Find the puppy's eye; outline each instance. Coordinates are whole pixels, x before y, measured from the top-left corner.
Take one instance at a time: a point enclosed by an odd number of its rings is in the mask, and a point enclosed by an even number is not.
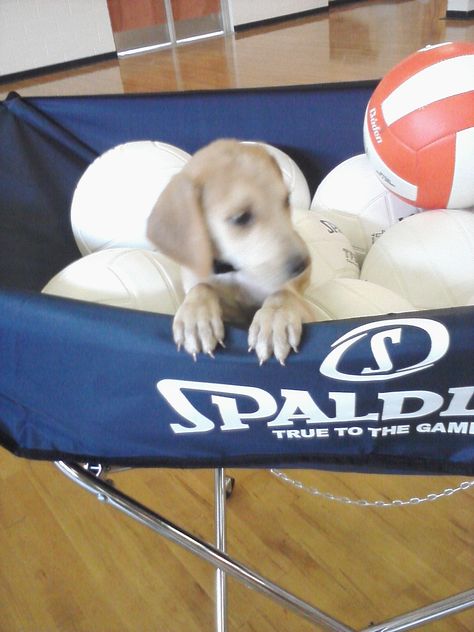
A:
[[[253,221],[254,217],[252,212],[250,209],[246,209],[230,218],[230,222],[235,225],[240,226],[245,226],[249,224]]]

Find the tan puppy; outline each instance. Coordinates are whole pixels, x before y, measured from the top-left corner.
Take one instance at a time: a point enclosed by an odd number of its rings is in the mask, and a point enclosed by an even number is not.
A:
[[[291,349],[297,351],[302,331],[302,323],[314,320],[311,304],[303,299],[300,292],[309,274],[310,259],[307,247],[292,226],[287,191],[279,166],[265,149],[257,145],[246,145],[234,140],[218,140],[197,152],[178,175],[173,177],[157,201],[148,223],[148,236],[158,249],[181,265],[185,299],[175,315],[173,326],[174,340],[180,349],[182,345],[194,358],[201,351],[212,356],[217,343],[224,346],[224,321],[249,326],[249,350],[255,350],[261,364],[273,354],[283,364]]]

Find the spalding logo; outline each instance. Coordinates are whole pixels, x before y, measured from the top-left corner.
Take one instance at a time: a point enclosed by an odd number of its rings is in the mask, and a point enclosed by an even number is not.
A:
[[[432,320],[421,318],[406,318],[404,319],[391,319],[369,323],[354,329],[342,336],[331,345],[332,351],[327,355],[320,368],[322,374],[333,379],[354,382],[360,382],[390,380],[403,377],[430,367],[445,355],[449,347],[450,338],[447,329],[440,323]],[[415,328],[423,331],[429,340],[429,352],[417,362],[408,366],[395,368],[387,346],[387,342],[398,345],[404,345],[408,328]],[[356,346],[369,344],[376,367],[364,367],[357,373],[345,372],[339,368],[343,360],[347,360],[351,353],[355,356]]]

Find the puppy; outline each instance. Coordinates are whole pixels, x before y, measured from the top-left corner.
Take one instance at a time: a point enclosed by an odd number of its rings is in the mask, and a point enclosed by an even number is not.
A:
[[[196,153],[179,174],[173,177],[160,196],[148,220],[148,237],[161,251],[181,265],[185,299],[174,317],[173,332],[178,349],[182,347],[196,359],[198,353],[203,352],[212,356],[217,344],[224,346],[224,321],[232,324],[250,326],[248,337],[249,351],[254,349],[261,364],[274,355],[283,365],[291,349],[297,351],[304,323],[315,319],[311,304],[303,299],[301,292],[310,274],[310,257],[306,245],[294,229],[291,222],[288,191],[277,163],[262,146],[242,144],[235,140],[222,139],[214,142]]]

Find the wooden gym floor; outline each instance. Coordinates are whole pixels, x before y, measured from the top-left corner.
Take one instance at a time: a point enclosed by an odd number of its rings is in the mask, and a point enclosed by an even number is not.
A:
[[[213,572],[210,566],[106,507],[65,479],[51,464],[20,460],[0,451],[0,632],[210,632],[213,628]],[[420,505],[386,509],[360,508],[313,497],[282,484],[267,471],[230,471],[236,478],[236,488],[227,508],[229,552],[241,561],[348,624],[360,628],[474,586],[474,489]],[[0,98],[13,89],[24,95],[55,95],[120,93],[312,83],[378,78],[398,60],[426,44],[449,40],[474,40],[474,22],[445,20],[446,1],[395,0],[350,3],[326,13],[248,30],[229,37],[103,63],[0,86]],[[117,475],[118,487],[199,536],[213,540],[213,480],[211,471],[138,470]],[[304,472],[299,478],[330,493],[365,499],[404,499],[459,486],[463,477],[385,476]],[[308,632],[316,628],[231,579],[229,583],[229,632]],[[473,632],[474,610],[426,627],[428,632]]]
[[[446,0],[373,0],[339,6],[313,16],[246,30],[225,38],[217,38],[168,50],[128,57],[14,83],[0,85],[0,99],[13,89],[25,96],[125,93],[263,86],[377,79],[402,58],[429,43],[456,40],[474,40],[474,20],[445,20]]]

